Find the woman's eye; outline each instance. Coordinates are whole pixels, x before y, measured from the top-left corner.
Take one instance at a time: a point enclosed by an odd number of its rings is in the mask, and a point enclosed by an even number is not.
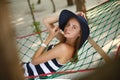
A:
[[[70,26],[70,24],[67,24],[67,26]]]
[[[68,27],[68,25],[67,23],[65,27]]]
[[[73,29],[76,29],[76,26],[73,26]]]

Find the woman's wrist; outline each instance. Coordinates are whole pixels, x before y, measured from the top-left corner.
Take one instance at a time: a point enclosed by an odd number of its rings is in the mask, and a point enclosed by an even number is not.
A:
[[[55,23],[58,22],[59,17],[57,16],[50,16],[52,17],[47,17],[43,19],[43,23],[46,25],[50,24],[50,25]]]
[[[48,38],[52,40],[55,36],[54,35],[50,35],[49,33]]]
[[[42,48],[43,47],[47,47],[47,46],[45,43],[41,43]]]
[[[45,40],[43,45],[45,46],[46,45],[47,46],[51,41],[53,39],[52,36],[49,35],[48,37],[46,38],[46,40]],[[46,44],[44,45],[44,44]]]

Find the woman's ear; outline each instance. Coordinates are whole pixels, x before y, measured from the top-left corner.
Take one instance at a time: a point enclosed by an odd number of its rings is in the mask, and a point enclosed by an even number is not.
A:
[[[79,35],[78,33],[78,37],[81,37],[82,34],[80,33],[82,33],[80,29]]]
[[[80,35],[79,33],[78,37],[82,36]]]

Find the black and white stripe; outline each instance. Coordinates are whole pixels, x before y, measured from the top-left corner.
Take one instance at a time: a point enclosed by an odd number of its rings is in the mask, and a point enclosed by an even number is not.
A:
[[[53,60],[50,60],[47,62],[41,64],[35,65],[34,65],[31,63],[30,62],[28,63],[23,64],[23,69],[24,67],[25,71],[24,75],[27,76],[36,76],[41,74],[45,74],[53,72],[56,72],[59,68],[63,66],[64,65],[59,64],[57,60],[55,59],[51,59]]]
[[[34,65],[31,63],[30,62],[26,63],[23,64],[23,67],[25,71],[24,74],[24,76],[36,76],[42,74],[46,74],[52,72],[56,72],[59,68],[63,66],[63,65],[60,64],[56,59],[57,58],[50,60],[44,63],[36,65]],[[48,48],[48,50],[52,49],[54,46],[55,45],[50,45]]]

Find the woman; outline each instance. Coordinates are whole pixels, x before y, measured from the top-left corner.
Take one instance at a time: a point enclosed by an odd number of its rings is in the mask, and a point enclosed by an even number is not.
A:
[[[63,10],[60,14],[59,18],[59,22],[58,19],[58,17],[52,17],[44,19],[44,23],[47,28],[48,28],[49,32],[49,34],[45,41],[41,45],[41,46],[38,50],[34,55],[31,62],[23,64],[23,68],[25,69],[25,76],[35,76],[41,74],[46,74],[51,72],[55,72],[66,63],[69,61],[73,60],[73,59],[77,53],[77,52],[81,47],[88,37],[89,33],[89,28],[87,22],[84,17],[80,16],[79,14],[77,15],[72,12],[67,10]],[[57,36],[57,37],[60,41],[60,42],[51,49],[46,52],[44,52],[45,49],[52,39]],[[58,27],[53,24],[57,22],[58,20],[59,24],[59,27]],[[62,34],[60,30],[60,28],[63,32]]]

